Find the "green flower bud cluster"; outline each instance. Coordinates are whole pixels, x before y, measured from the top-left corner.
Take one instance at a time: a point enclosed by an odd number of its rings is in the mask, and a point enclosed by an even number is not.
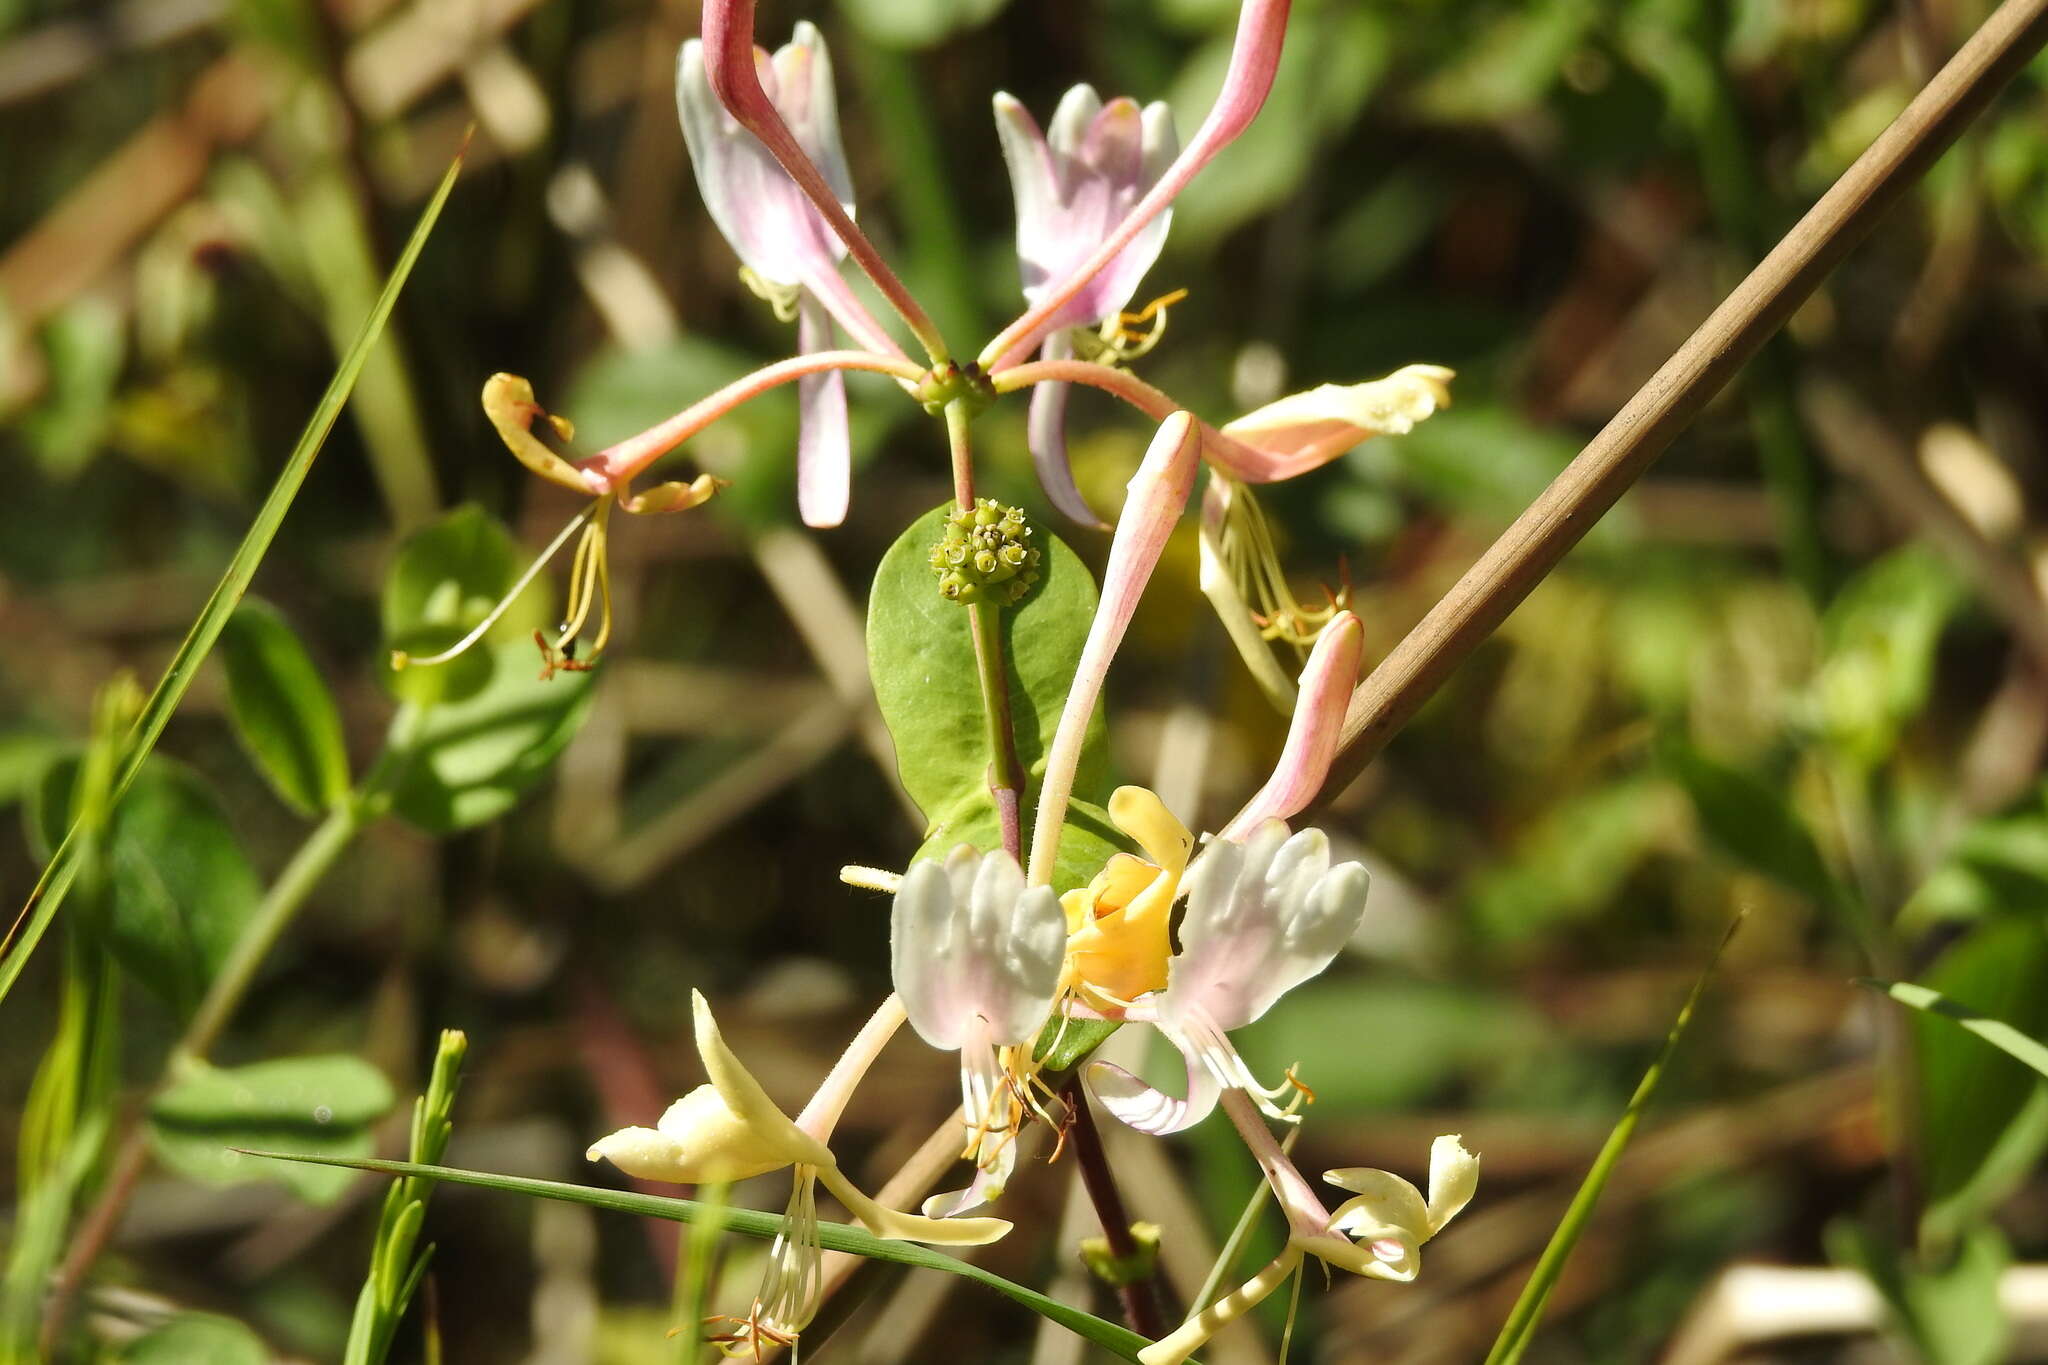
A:
[[[943,538],[931,548],[929,563],[939,578],[941,596],[964,605],[987,602],[1006,607],[1019,601],[1038,580],[1041,551],[1027,542],[1034,533],[1020,508],[1004,507],[991,498],[981,498],[972,508],[956,510],[949,516]]]

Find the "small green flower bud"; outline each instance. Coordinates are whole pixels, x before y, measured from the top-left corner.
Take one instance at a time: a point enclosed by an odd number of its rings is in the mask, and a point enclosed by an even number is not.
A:
[[[932,547],[928,561],[939,579],[941,596],[965,604],[988,602],[1001,606],[1015,605],[1038,580],[1041,552],[1027,542],[1033,533],[1020,509],[1005,506],[985,497],[970,508],[956,510],[948,516],[944,536]]]

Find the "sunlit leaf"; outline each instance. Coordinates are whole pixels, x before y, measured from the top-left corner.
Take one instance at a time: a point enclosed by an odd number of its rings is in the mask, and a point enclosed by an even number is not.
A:
[[[487,665],[487,684],[464,699],[430,707],[423,716],[421,732],[393,795],[393,812],[429,832],[447,833],[493,820],[512,808],[527,788],[540,779],[582,725],[593,695],[591,673],[561,672],[541,680],[539,655],[530,642],[477,648]]]
[[[936,823],[986,797],[989,753],[967,610],[941,596],[927,556],[941,536],[948,507],[942,506],[915,521],[889,549],[877,570],[868,610],[867,645],[877,700],[894,742],[902,784],[930,820]],[[1044,753],[1057,725],[1098,599],[1087,567],[1059,539],[1040,527],[1034,540],[1043,555],[1040,580],[1018,606],[1001,612],[1013,728],[1020,759],[1034,777],[1042,772]],[[1090,724],[1073,788],[1077,796],[1097,803],[1108,797],[1105,731],[1099,710]]]

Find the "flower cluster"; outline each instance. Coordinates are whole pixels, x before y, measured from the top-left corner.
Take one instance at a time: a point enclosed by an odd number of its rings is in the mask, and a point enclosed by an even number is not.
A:
[[[957,508],[948,518],[942,538],[931,548],[929,564],[938,576],[941,596],[966,606],[985,601],[1010,606],[1022,598],[1037,581],[1041,552],[1028,542],[1033,533],[1020,508],[1002,506],[993,498],[982,498],[971,507]]]
[[[750,1313],[717,1340],[736,1355],[797,1339],[822,1294],[816,1189],[820,1185],[880,1237],[970,1245],[1004,1236],[1010,1224],[975,1212],[1001,1198],[1015,1171],[1022,1129],[1088,1103],[1153,1136],[1184,1130],[1223,1109],[1261,1166],[1288,1219],[1289,1239],[1274,1263],[1142,1352],[1149,1365],[1181,1360],[1314,1257],[1329,1266],[1380,1279],[1412,1279],[1420,1248],[1472,1197],[1478,1162],[1450,1135],[1432,1149],[1428,1195],[1388,1172],[1344,1168],[1324,1178],[1352,1196],[1331,1210],[1274,1137],[1310,1096],[1294,1076],[1258,1078],[1229,1039],[1334,960],[1363,924],[1370,878],[1319,829],[1290,827],[1326,782],[1363,654],[1363,628],[1341,592],[1306,608],[1293,595],[1250,487],[1306,474],[1377,434],[1404,432],[1448,403],[1449,370],[1417,364],[1370,383],[1323,385],[1219,424],[1202,421],[1131,370],[1160,339],[1172,292],[1132,314],[1124,311],[1165,247],[1174,197],[1258,112],[1272,83],[1287,22],[1288,0],[1245,0],[1221,95],[1185,143],[1165,107],[1073,87],[1043,130],[1017,99],[995,96],[997,134],[1015,201],[1023,310],[971,359],[960,359],[858,226],[825,43],[808,23],[772,55],[754,46],[752,0],[706,0],[701,39],[684,44],[677,67],[678,109],[702,198],[751,289],[797,329],[796,351],[605,450],[571,461],[534,434],[539,418],[565,443],[574,429],[542,410],[524,379],[496,375],[485,388],[485,412],[512,453],[533,472],[593,500],[527,575],[579,530],[568,622],[542,646],[547,667],[587,667],[610,631],[605,542],[609,513],[683,510],[717,490],[710,475],[632,495],[630,481],[735,406],[788,382],[798,386],[797,509],[811,527],[839,525],[851,496],[845,372],[877,372],[947,421],[956,506],[929,558],[943,596],[973,607],[977,650],[1001,648],[985,614],[1015,604],[1037,581],[1041,553],[1019,511],[974,495],[968,423],[989,401],[1032,389],[1026,440],[1049,501],[1082,526],[1112,531],[1099,601],[1056,726],[1028,777],[1007,747],[1001,658],[982,659],[1000,847],[962,844],[895,874],[861,874],[892,894],[890,945],[894,989],[796,1119],[779,1110],[725,1044],[702,996],[695,997],[696,1048],[708,1078],[656,1122],[605,1136],[588,1153],[640,1178],[723,1183],[791,1167],[791,1202]],[[1256,680],[1292,722],[1271,776],[1230,822],[1198,839],[1150,790],[1124,786],[1108,800],[1108,817],[1130,844],[1061,896],[1051,885],[1087,730],[1126,629],[1206,466],[1200,532],[1202,585]],[[931,1046],[958,1054],[966,1186],[907,1214],[879,1206],[843,1176],[828,1142],[847,1097],[903,1022]],[[1065,453],[1065,395],[1076,382],[1113,394],[1159,425],[1112,523],[1079,494]],[[1150,1027],[1182,1056],[1186,1080],[1170,1093],[1107,1061],[1061,1055],[1059,1078],[1040,1075],[1067,1033],[1081,1023]],[[914,361],[841,274],[850,260],[926,353]],[[598,636],[580,660],[574,650],[595,603]]]

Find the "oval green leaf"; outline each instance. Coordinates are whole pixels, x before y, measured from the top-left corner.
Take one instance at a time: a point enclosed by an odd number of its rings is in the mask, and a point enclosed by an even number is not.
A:
[[[196,774],[168,759],[152,758],[112,810],[103,846],[108,943],[125,970],[182,1015],[194,1008],[260,902],[263,890],[213,793]],[[74,758],[51,766],[32,804],[30,824],[45,848],[55,847],[74,818],[73,795],[80,764]]]
[[[539,678],[540,662],[529,643],[497,646],[489,651],[494,665],[485,686],[467,698],[431,708],[423,718],[421,735],[393,796],[393,809],[403,818],[429,832],[443,834],[481,824],[504,814],[546,770],[578,730],[589,708],[593,675],[586,672],[559,672],[546,681]]]
[[[372,1149],[371,1124],[391,1109],[395,1096],[381,1072],[355,1056],[331,1055],[274,1060],[235,1068],[199,1067],[158,1096],[148,1111],[149,1132],[154,1149],[167,1166],[192,1179],[220,1185],[263,1179],[282,1180],[308,1202],[325,1203],[338,1196],[350,1180],[345,1171],[314,1166],[292,1167],[258,1161],[232,1149],[284,1146],[341,1158],[367,1155]]]
[[[272,1356],[262,1340],[246,1326],[232,1319],[211,1314],[185,1313],[127,1343],[114,1358],[123,1365],[266,1365]]]
[[[406,539],[397,553],[382,594],[381,615],[386,650],[401,650],[416,658],[445,648],[481,622],[517,582],[528,560],[514,539],[498,520],[472,504],[453,509]],[[400,698],[427,705],[459,701],[479,693],[492,679],[474,649],[446,663],[431,665],[414,662],[394,671],[386,660],[384,677],[388,687]],[[524,644],[527,653],[537,659],[531,636],[553,625],[553,591],[549,578],[538,574],[484,635],[480,645]]]
[[[940,539],[950,506],[942,505],[915,521],[890,548],[877,568],[866,621],[869,664],[879,706],[895,743],[900,780],[935,827],[950,812],[967,810],[986,793],[989,758],[982,702],[966,609],[940,596],[928,560],[931,546]],[[1017,752],[1034,779],[1043,771],[1044,756],[1066,699],[1098,599],[1090,571],[1064,543],[1041,528],[1042,578],[1020,605],[1000,613]],[[1108,768],[1104,725],[1099,709],[1089,726],[1074,784],[1075,796],[1092,801],[1107,799]]]
[[[244,601],[225,625],[219,645],[229,680],[229,717],[239,740],[280,798],[307,815],[345,800],[351,785],[339,713],[326,685],[298,637],[273,606],[252,598]]]

